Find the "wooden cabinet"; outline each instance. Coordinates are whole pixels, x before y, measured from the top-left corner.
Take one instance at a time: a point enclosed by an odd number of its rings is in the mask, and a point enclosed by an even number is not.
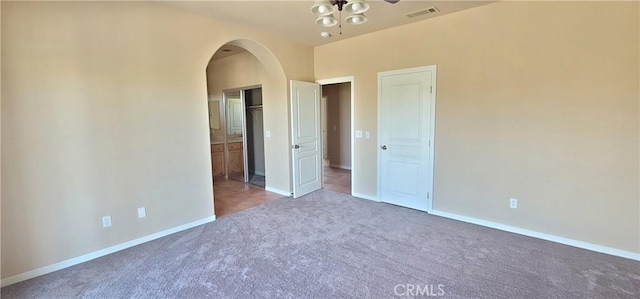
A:
[[[229,163],[228,167],[229,167],[228,171],[230,176],[232,175],[243,174],[244,170],[243,160],[243,151],[242,142],[235,142],[233,143],[228,143]]]
[[[225,175],[225,162],[224,149],[223,144],[211,144],[211,153],[212,167],[213,177],[220,177]]]

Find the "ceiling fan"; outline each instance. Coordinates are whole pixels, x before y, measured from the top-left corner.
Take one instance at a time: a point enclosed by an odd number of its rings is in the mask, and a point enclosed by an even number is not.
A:
[[[352,5],[358,6],[357,2],[358,3],[363,2],[363,3],[366,1],[360,1],[354,0],[350,1],[342,0],[329,0],[331,1],[327,1],[332,5],[337,5],[339,11],[342,11],[343,7],[350,2],[355,4]],[[401,0],[382,0],[384,1],[393,4],[397,3]],[[323,1],[315,1],[318,2],[325,2]],[[367,7],[368,9],[368,4]]]
[[[341,15],[343,10],[350,15],[345,20],[346,23],[357,25],[365,23],[368,20],[364,14],[369,8],[369,4],[367,4],[365,0],[352,0],[348,1],[344,0],[316,0],[311,9],[312,12],[317,15],[316,24],[325,27],[331,27],[337,25],[338,21],[333,15],[336,9],[334,6],[337,6],[337,9]],[[394,4],[401,0],[383,0],[386,2]]]

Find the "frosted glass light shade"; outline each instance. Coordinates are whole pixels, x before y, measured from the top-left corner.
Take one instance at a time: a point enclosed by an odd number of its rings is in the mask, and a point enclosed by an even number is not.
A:
[[[363,0],[351,0],[346,4],[344,9],[347,13],[354,14],[360,14],[366,12],[369,8],[369,4],[367,3]]]
[[[351,24],[358,25],[367,22],[367,19],[365,15],[361,13],[357,14],[354,14],[349,16],[345,19],[346,23]]]
[[[334,26],[339,22],[334,18],[333,14],[329,15],[322,16],[316,19],[316,24],[317,24],[324,27],[330,27]]]
[[[331,4],[329,0],[316,0],[314,4],[311,9],[311,11],[315,14],[319,16],[324,16],[332,14],[335,10],[335,7]]]

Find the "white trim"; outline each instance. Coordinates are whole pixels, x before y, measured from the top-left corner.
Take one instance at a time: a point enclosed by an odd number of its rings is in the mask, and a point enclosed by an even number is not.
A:
[[[426,182],[428,184],[427,189],[428,194],[426,212],[430,212],[433,210],[434,192],[433,193],[434,185],[435,140],[436,97],[437,83],[436,79],[437,75],[437,65],[430,65],[425,66],[378,72],[377,77],[377,132],[378,136],[381,135],[381,125],[382,111],[380,108],[382,104],[382,91],[381,84],[383,76],[406,74],[420,72],[432,72],[431,80],[430,103],[430,110],[429,153],[429,164],[427,168],[428,174],[431,179],[430,181]],[[381,201],[381,170],[382,160],[378,150],[382,144],[380,144],[380,137],[378,137],[378,140],[376,148],[377,176],[377,197]]]
[[[290,192],[278,189],[266,186],[265,189],[267,191],[278,194],[285,196],[292,196],[292,193]]]
[[[255,171],[254,169],[254,174],[256,175],[265,176],[265,173],[261,171]]]
[[[98,258],[113,253],[135,246],[178,232],[198,226],[214,221],[217,217],[211,216],[206,218],[182,225],[169,229],[149,235],[96,251],[73,258],[53,264],[0,280],[0,286],[3,287],[27,280],[33,278],[69,267]]]
[[[558,243],[584,249],[607,254],[624,258],[640,261],[640,253],[636,253],[632,252],[586,242],[562,237],[520,228],[489,221],[479,219],[455,214],[436,210],[432,210],[430,214],[442,217],[482,226],[509,232],[536,238]]]
[[[354,192],[352,192],[352,196],[355,197],[369,200],[377,202],[380,202],[379,198],[375,197],[377,196],[372,196],[358,193]]]
[[[355,146],[355,76],[345,76],[343,77],[316,80],[316,82],[322,86],[325,85],[331,84],[346,83],[350,83],[351,94],[350,105],[351,114],[350,117],[351,133],[350,131],[351,149],[351,167],[348,169],[353,171],[351,173],[351,178],[352,186],[356,176]],[[323,178],[325,173],[322,173]],[[355,194],[352,189],[352,194]],[[324,181],[323,186],[324,188]]]
[[[316,80],[317,83],[321,85],[326,85],[333,84],[344,83],[353,82],[354,80],[354,76],[345,76],[343,77],[332,78],[326,79],[322,79]]]
[[[351,166],[342,165],[330,164],[329,166],[333,168],[337,168],[347,170],[351,170]]]

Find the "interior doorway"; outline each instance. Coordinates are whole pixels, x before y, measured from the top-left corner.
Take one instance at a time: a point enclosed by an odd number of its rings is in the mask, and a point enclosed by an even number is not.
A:
[[[351,77],[317,81],[321,84],[322,89],[321,116],[321,123],[323,142],[323,188],[329,190],[352,195],[353,165],[353,81]]]
[[[225,145],[227,159],[226,176],[229,179],[235,180],[265,188],[266,177],[265,170],[264,131],[262,92],[261,86],[251,86],[224,91],[224,102],[226,106],[226,132]]]
[[[232,213],[288,195],[289,164],[282,165],[283,157],[288,155],[277,150],[289,141],[284,134],[270,134],[270,131],[261,132],[251,128],[269,125],[269,129],[280,132],[287,128],[287,120],[276,115],[287,102],[287,81],[284,72],[277,59],[270,50],[258,43],[250,40],[240,39],[231,41],[221,46],[213,55],[206,68],[207,97],[209,109],[209,128],[211,147],[212,190],[214,213],[218,217]],[[264,183],[260,187],[245,183],[244,174],[262,174]],[[250,108],[254,113],[247,111],[247,106],[258,106],[251,103],[259,97],[268,110]],[[235,98],[233,113],[228,113],[229,106],[225,98]],[[258,147],[256,139],[250,136],[265,137],[263,145]],[[229,179],[229,172],[239,176],[240,180]],[[251,92],[243,90],[259,89],[260,95],[256,96]],[[263,153],[259,159],[254,156],[257,152]],[[250,123],[247,131],[245,123]],[[232,94],[233,90],[239,93]],[[256,120],[253,115],[261,120]]]
[[[245,178],[245,182],[264,188],[266,180],[265,175],[264,129],[263,109],[262,92],[262,88],[255,88],[244,90],[245,116],[245,131],[246,149],[245,153],[246,157]]]

